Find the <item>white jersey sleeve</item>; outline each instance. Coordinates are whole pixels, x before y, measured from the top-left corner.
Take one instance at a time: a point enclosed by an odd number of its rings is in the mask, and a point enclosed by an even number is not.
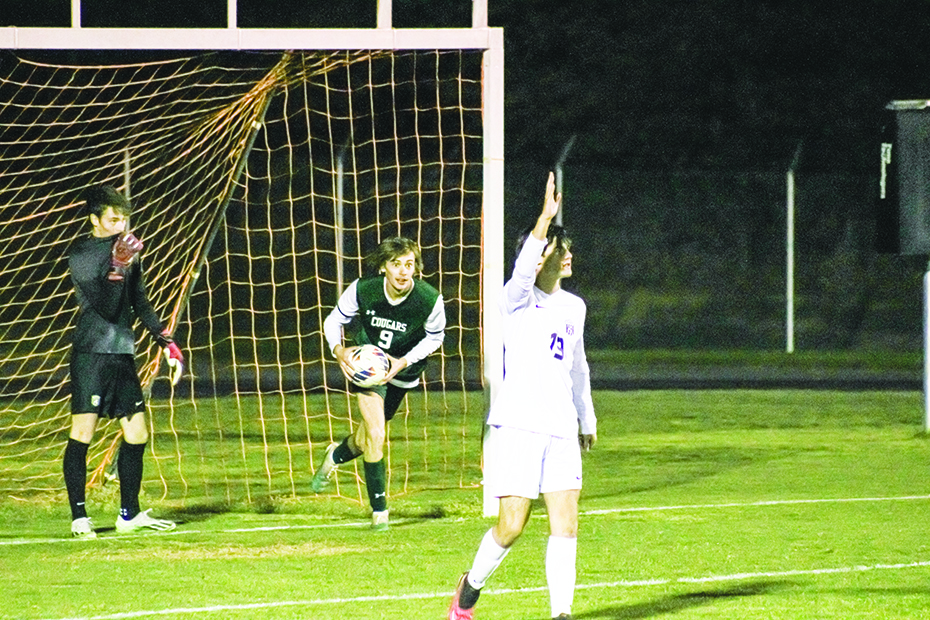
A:
[[[357,280],[354,280],[340,297],[336,305],[323,321],[323,331],[331,353],[336,346],[342,343],[344,326],[349,324],[358,313],[359,309],[357,298]]]
[[[404,356],[407,360],[408,364],[412,365],[428,356],[439,348],[443,344],[446,321],[443,298],[440,294],[424,326],[426,334],[424,338],[419,342]]]
[[[529,234],[516,260],[511,279],[505,284],[504,291],[500,304],[502,313],[506,316],[526,306],[530,300],[536,277],[536,268],[547,244],[547,240],[540,240]]]
[[[596,435],[596,419],[591,392],[590,372],[585,353],[583,337],[576,342],[572,368],[570,372],[572,383],[573,404],[578,414],[578,419],[581,433],[587,435]]]

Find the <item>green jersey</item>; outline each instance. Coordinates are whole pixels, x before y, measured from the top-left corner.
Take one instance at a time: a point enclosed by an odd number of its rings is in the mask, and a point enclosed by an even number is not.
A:
[[[344,293],[328,319],[334,319],[341,324],[352,323],[353,345],[374,344],[394,358],[406,357],[409,364],[394,378],[397,383],[416,383],[426,364],[426,357],[441,345],[445,327],[445,319],[441,294],[434,287],[422,280],[415,278],[413,287],[409,294],[398,302],[391,302],[385,292],[385,280],[383,275],[356,280]],[[337,331],[325,330],[331,347],[335,345]]]

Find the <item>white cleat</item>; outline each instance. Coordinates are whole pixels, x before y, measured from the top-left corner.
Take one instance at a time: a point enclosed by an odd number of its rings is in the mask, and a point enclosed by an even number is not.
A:
[[[331,443],[327,448],[323,461],[311,481],[311,490],[316,493],[322,493],[328,486],[336,467],[332,457],[334,450],[338,447],[339,443]]]
[[[375,531],[385,531],[389,529],[389,515],[388,510],[377,512],[372,512],[372,523],[371,528]]]
[[[84,540],[95,539],[97,535],[93,528],[93,525],[90,518],[85,517],[73,520],[71,526],[72,537]]]
[[[135,532],[142,529],[149,529],[159,531],[169,531],[176,528],[176,523],[172,521],[154,518],[149,515],[151,509],[139,513],[131,519],[127,520],[121,516],[117,518],[115,526],[117,532],[122,534]]]

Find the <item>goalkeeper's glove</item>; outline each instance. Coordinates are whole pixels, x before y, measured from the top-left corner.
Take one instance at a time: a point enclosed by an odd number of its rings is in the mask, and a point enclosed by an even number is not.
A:
[[[137,255],[142,250],[143,246],[142,242],[131,233],[127,232],[125,234],[118,236],[114,243],[111,254],[110,269],[107,275],[108,279],[112,281],[122,281],[128,269]]]
[[[171,380],[172,385],[177,385],[183,373],[184,367],[184,357],[180,349],[170,336],[168,331],[164,330],[157,338],[158,344],[163,348],[163,352],[170,370]]]

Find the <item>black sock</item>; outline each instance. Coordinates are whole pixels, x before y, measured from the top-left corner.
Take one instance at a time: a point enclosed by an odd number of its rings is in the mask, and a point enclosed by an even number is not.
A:
[[[335,464],[341,464],[353,460],[362,454],[360,453],[354,453],[350,447],[349,444],[350,437],[346,437],[333,452],[332,456]]]
[[[459,607],[462,609],[470,609],[475,605],[480,595],[480,589],[476,589],[469,584],[466,576],[459,598]]]
[[[383,459],[373,463],[365,461],[364,468],[367,490],[371,507],[374,512],[381,512],[387,509],[386,492],[386,479],[384,461]]]
[[[69,437],[63,460],[63,472],[72,516],[72,520],[87,517],[86,503],[87,455],[89,445]]]
[[[121,505],[120,516],[127,520],[134,518],[140,512],[139,499],[143,470],[143,457],[146,444],[129,444],[124,441],[120,447],[117,459],[117,465],[120,482],[120,493]]]

